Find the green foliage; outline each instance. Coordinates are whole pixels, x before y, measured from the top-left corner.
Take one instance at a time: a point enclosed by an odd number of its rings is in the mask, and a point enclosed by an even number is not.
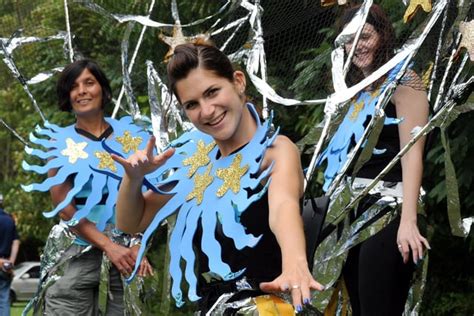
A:
[[[474,244],[472,235],[465,239],[458,238],[451,235],[446,212],[446,187],[444,179],[443,152],[439,136],[434,132],[425,163],[424,187],[428,193],[427,206],[428,220],[434,231],[431,241],[432,249],[425,297],[422,308],[422,315],[472,315],[474,311],[474,283],[472,273]],[[43,218],[42,212],[53,209],[47,193],[25,193],[19,185],[42,181],[44,177],[21,171],[20,165],[24,158],[23,145],[3,126],[0,130],[0,190],[4,195],[6,208],[15,215],[23,243],[32,247],[31,251],[38,252],[38,240],[45,240],[48,232],[54,221]],[[268,60],[269,70],[269,83],[280,95],[302,99],[313,99],[324,98],[333,91],[330,85],[330,53],[336,30],[332,24],[322,26],[317,34],[322,40],[316,47],[302,50],[297,57],[300,62],[294,67],[281,67],[287,60],[277,58],[278,52],[273,50]],[[125,27],[113,20],[95,13],[74,1],[70,1],[71,30],[75,35],[73,48],[84,56],[96,59],[110,78],[114,97],[117,98],[122,84],[120,46]],[[63,2],[54,0],[39,0],[35,1],[0,1],[0,37],[7,38],[21,26],[24,30],[23,36],[48,36],[65,29]],[[473,112],[460,116],[448,130],[453,160],[460,185],[461,204],[463,217],[472,216],[474,204],[474,170],[471,163],[474,152],[474,143],[471,138],[474,133]],[[26,140],[35,125],[42,123],[26,93],[4,64],[0,62],[0,117]],[[143,298],[146,309],[153,315],[188,315],[190,310],[161,305],[167,292],[161,287],[168,276],[162,258],[166,251],[166,234],[160,230],[156,235],[150,254],[156,273],[155,277],[146,281],[148,287],[156,290]],[[131,79],[137,101],[142,109],[148,109],[146,69],[146,60],[152,60],[159,73],[164,73],[165,65],[161,58],[169,48],[156,38],[163,32],[149,28],[137,57]],[[69,61],[59,40],[44,43],[27,45],[15,51],[14,56],[22,73],[29,78],[39,72],[64,65]],[[296,142],[306,135],[323,117],[323,105],[287,107],[273,105],[276,125],[280,125],[283,133]],[[56,111],[55,84],[57,76],[29,88],[50,122],[64,125],[71,124],[74,118],[69,114]],[[186,23],[213,13],[222,3],[218,1],[179,0],[181,23]],[[421,12],[409,27],[401,21],[403,11],[399,0],[383,0],[383,7],[390,13],[397,35],[403,42],[418,24],[427,16]],[[105,1],[94,1],[111,12],[147,15],[148,1]],[[152,16],[153,20],[173,23],[170,11],[170,1],[157,1]],[[131,34],[129,52],[130,59],[142,27],[136,24]],[[422,48],[417,59],[419,69],[425,69],[423,62],[431,58],[433,52]],[[296,36],[292,45],[299,47],[305,47]],[[295,78],[291,85],[285,84],[284,77]],[[310,157],[303,155],[303,165],[307,167]],[[316,176],[316,183],[322,183],[322,175],[320,171]],[[332,16],[339,9],[335,8],[326,12]],[[429,41],[436,43],[437,37],[430,37]],[[171,29],[166,29],[166,35],[171,35]],[[333,19],[328,18],[326,23],[334,23]],[[127,104],[124,98],[121,105]]]

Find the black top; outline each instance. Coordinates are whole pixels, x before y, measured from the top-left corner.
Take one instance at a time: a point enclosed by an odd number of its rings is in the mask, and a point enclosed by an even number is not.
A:
[[[233,240],[225,236],[222,229],[222,225],[218,221],[215,233],[216,239],[221,244],[222,254],[222,260],[230,266],[232,272],[236,272],[246,268],[241,277],[245,276],[249,282],[253,287],[258,289],[258,283],[271,281],[281,274],[281,252],[277,241],[269,226],[269,220],[268,193],[265,193],[260,199],[251,204],[241,216],[241,223],[246,228],[245,231],[255,236],[263,235],[254,248],[246,247],[241,250],[235,248]],[[235,291],[234,282],[207,281],[203,275],[209,273],[208,258],[202,251],[200,245],[202,233],[201,223],[199,223],[193,242],[196,254],[198,265],[198,279],[197,294],[202,297],[201,309],[205,308],[202,304],[207,305],[209,308],[219,296],[227,292]]]
[[[365,163],[363,167],[359,171],[356,176],[358,177],[372,179],[376,177],[400,151],[400,142],[399,137],[398,124],[390,124],[383,127],[376,145],[375,148],[379,150],[386,150],[380,154],[373,153],[369,161]],[[402,170],[400,160],[381,180],[392,182],[402,182]],[[397,116],[395,105],[390,101],[385,108],[386,117],[396,118]],[[363,126],[367,126],[370,119],[369,116]]]
[[[19,239],[14,220],[10,215],[6,213],[0,207],[0,258],[9,258],[11,252],[11,248],[13,241]]]

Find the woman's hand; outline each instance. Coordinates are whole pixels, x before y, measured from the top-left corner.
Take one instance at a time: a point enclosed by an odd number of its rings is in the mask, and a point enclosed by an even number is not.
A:
[[[145,277],[154,275],[153,269],[146,256],[143,256],[142,260],[141,260],[139,268],[137,274],[138,276]],[[137,244],[131,248],[135,255],[135,257],[138,257],[138,252],[140,248],[141,247]]]
[[[153,154],[153,150],[155,143],[155,137],[151,136],[144,150],[138,150],[133,154],[126,159],[114,154],[111,154],[112,159],[121,164],[124,168],[126,173],[130,179],[142,179],[145,175],[154,171],[159,167],[165,163],[174,153],[174,148],[170,148],[161,154],[154,156]]]
[[[129,248],[121,245],[111,242],[104,250],[106,255],[109,259],[119,271],[119,272],[125,276],[127,276],[132,273],[135,265],[136,259],[136,253]]]
[[[402,216],[399,227],[397,235],[397,242],[399,250],[403,258],[403,262],[407,263],[409,259],[410,251],[411,250],[413,258],[413,262],[417,265],[417,262],[423,258],[423,247],[431,249],[427,239],[420,234],[416,221],[417,220],[405,219]]]
[[[262,282],[260,285],[260,289],[265,292],[284,292],[289,291],[291,292],[292,300],[295,310],[299,313],[303,308],[303,304],[309,304],[311,301],[311,290],[316,290],[320,291],[324,290],[324,286],[314,280],[308,268],[306,259],[302,260],[296,260],[286,267],[283,268],[282,274],[272,281],[270,282]]]

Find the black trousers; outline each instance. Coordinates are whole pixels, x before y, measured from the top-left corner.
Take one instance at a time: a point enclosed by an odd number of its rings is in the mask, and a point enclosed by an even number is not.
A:
[[[399,251],[396,242],[398,229],[400,221],[400,217],[398,217],[376,234],[360,244],[352,248],[349,252],[347,260],[343,268],[343,275],[349,294],[354,316],[362,315],[365,316],[379,315],[389,316],[393,315],[400,316],[403,312],[415,266],[411,256],[409,261],[405,264]]]

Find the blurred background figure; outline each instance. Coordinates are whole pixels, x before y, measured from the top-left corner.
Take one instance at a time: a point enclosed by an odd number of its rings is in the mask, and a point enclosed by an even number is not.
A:
[[[18,252],[20,243],[14,219],[3,210],[3,195],[0,193],[0,316],[10,316],[10,304],[9,299],[10,287],[13,276],[13,268]]]

